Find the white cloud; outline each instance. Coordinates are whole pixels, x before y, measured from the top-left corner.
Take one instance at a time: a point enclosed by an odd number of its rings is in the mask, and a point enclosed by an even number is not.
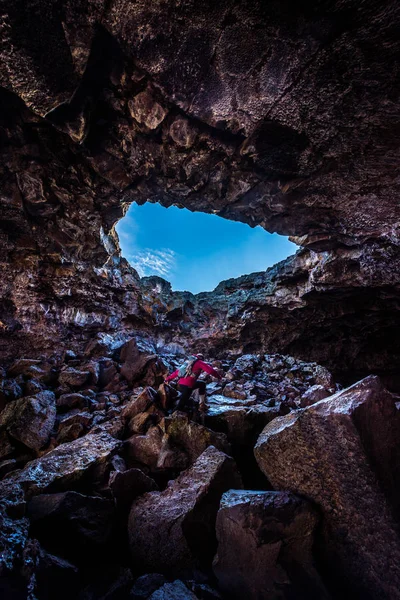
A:
[[[130,263],[138,272],[141,277],[145,276],[156,275],[165,278],[167,278],[175,268],[176,264],[176,253],[170,249],[152,250],[154,249],[145,249],[132,254],[127,257]]]

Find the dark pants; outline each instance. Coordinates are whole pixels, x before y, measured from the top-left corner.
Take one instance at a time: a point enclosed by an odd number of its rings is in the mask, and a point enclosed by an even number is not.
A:
[[[178,405],[178,410],[189,411],[193,410],[193,402],[191,402],[191,396],[194,390],[199,389],[200,395],[205,395],[206,391],[206,383],[203,381],[197,381],[192,388],[184,385],[179,385],[178,389],[181,394]]]

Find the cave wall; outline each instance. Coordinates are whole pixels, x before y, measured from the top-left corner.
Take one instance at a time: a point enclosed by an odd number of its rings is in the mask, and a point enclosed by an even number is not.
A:
[[[281,284],[270,295],[267,275],[250,278],[248,297],[243,296],[239,280],[237,317],[228,315],[235,346],[273,348],[314,356],[318,352],[331,362],[347,347],[355,361],[367,333],[370,356],[362,364],[372,368],[378,357],[373,340],[382,338],[379,346],[395,356],[396,344],[390,332],[397,332],[399,208],[395,166],[398,158],[398,5],[395,1],[245,2],[162,2],[20,0],[2,8],[1,31],[0,214],[1,273],[0,361],[22,353],[47,352],[66,345],[81,344],[97,332],[124,329],[151,331],[158,321],[137,274],[121,259],[114,227],[130,203],[150,201],[204,211],[290,235],[308,249],[301,275],[305,288],[299,292],[296,275],[281,274],[294,282],[287,285],[287,301],[282,301]],[[223,309],[204,323],[203,339],[207,339],[207,327],[223,338],[229,283],[216,292]],[[178,339],[182,326],[168,337]],[[200,299],[201,312],[209,300]]]

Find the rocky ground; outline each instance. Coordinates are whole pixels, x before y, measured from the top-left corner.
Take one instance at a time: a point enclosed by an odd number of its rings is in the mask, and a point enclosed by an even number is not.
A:
[[[240,599],[342,598],[347,593],[363,593],[362,598],[397,598],[399,546],[395,521],[400,511],[396,447],[400,426],[396,400],[373,376],[343,391],[324,367],[282,355],[243,355],[235,360],[212,361],[223,376],[220,382],[208,380],[208,410],[204,421],[196,410],[192,416],[175,410],[175,391],[162,383],[166,373],[183,361],[177,354],[157,354],[147,340],[133,338],[124,342],[107,337],[90,343],[82,356],[69,351],[49,359],[20,359],[1,373],[0,451],[1,533],[0,588],[5,598],[47,599],[76,597],[80,599]]]

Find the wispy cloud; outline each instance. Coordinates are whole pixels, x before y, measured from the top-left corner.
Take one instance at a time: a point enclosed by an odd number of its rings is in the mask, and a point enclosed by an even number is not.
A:
[[[131,254],[127,257],[130,263],[138,272],[141,277],[146,276],[155,275],[166,278],[174,271],[176,264],[176,253],[170,249],[152,250],[154,249],[145,249]]]

